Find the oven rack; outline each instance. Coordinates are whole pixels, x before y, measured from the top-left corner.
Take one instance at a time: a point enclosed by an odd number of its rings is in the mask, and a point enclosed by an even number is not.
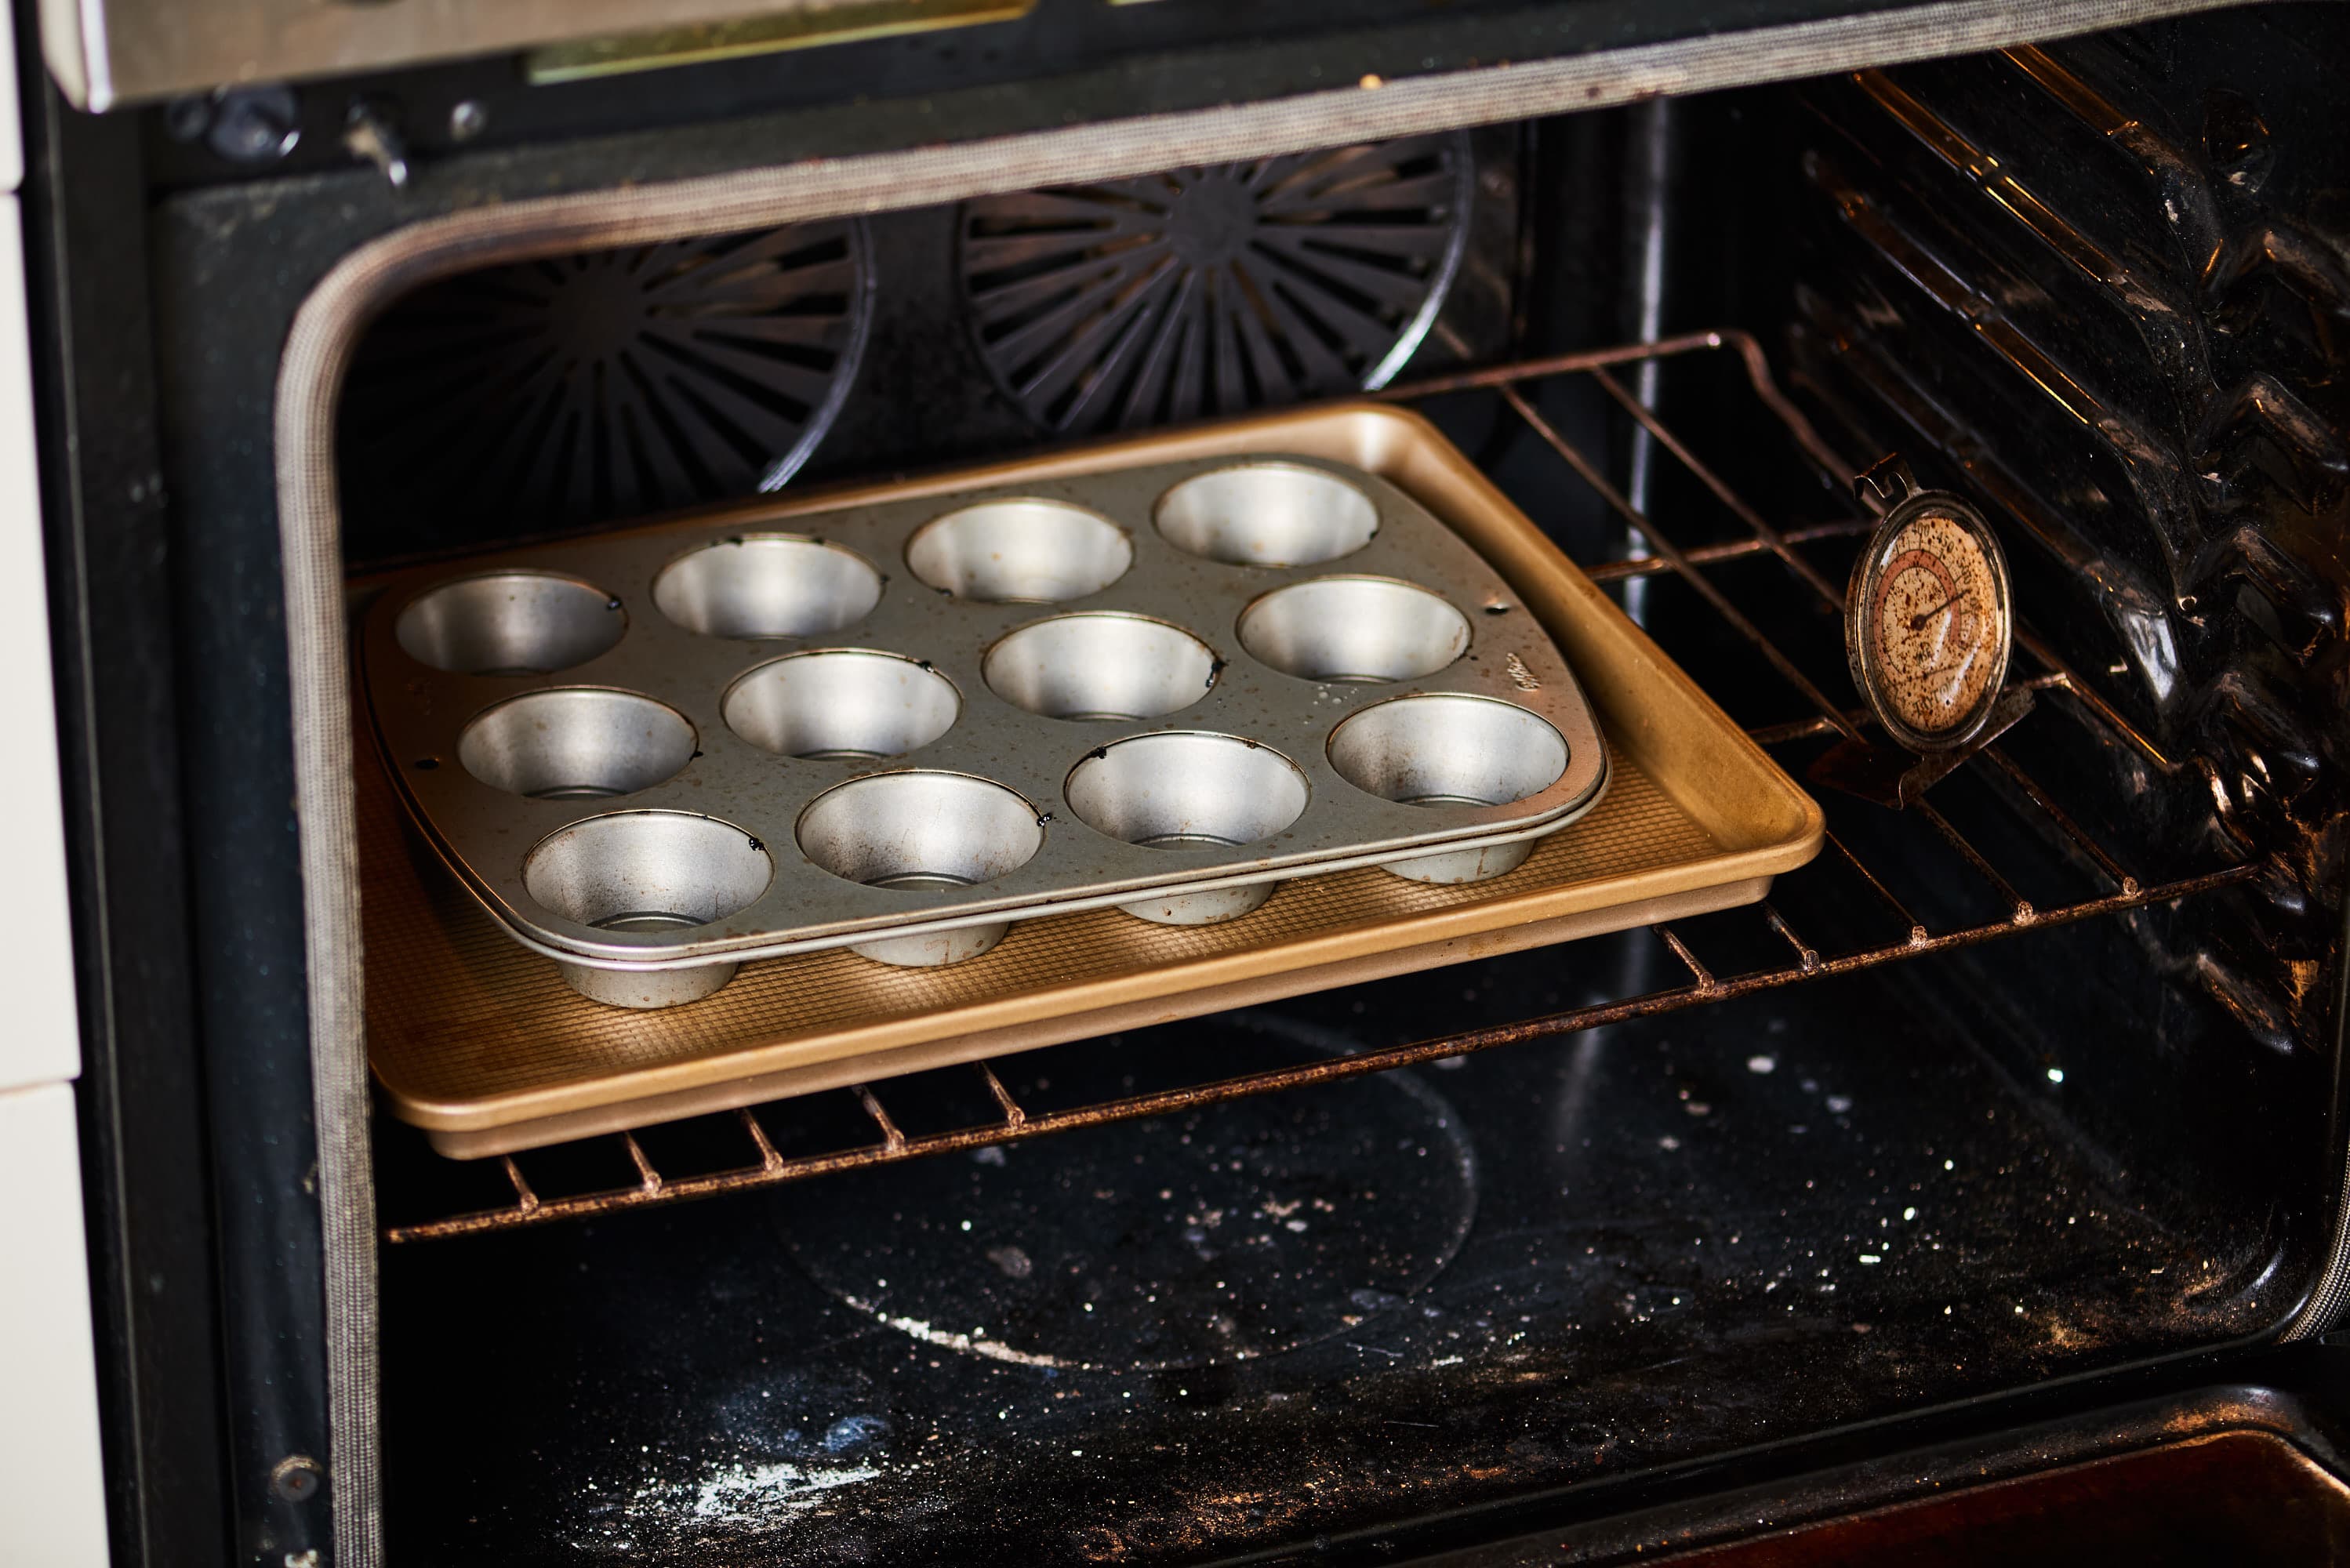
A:
[[[384,1240],[398,1243],[492,1231],[678,1202],[902,1160],[1217,1105],[1246,1096],[1326,1083],[1661,1014],[2210,892],[2253,877],[2259,867],[2247,862],[2158,882],[2141,882],[1995,740],[1962,764],[2038,820],[2084,875],[2106,890],[2041,908],[2019,892],[1989,855],[1929,799],[1914,801],[1898,816],[1949,848],[2003,915],[1936,929],[1912,912],[1831,819],[1821,857],[1781,882],[1851,873],[1901,936],[1835,952],[1808,941],[1772,899],[1707,919],[1761,922],[1752,933],[1784,960],[1741,973],[1717,976],[1670,922],[1647,929],[1679,978],[1674,984],[1544,1015],[1303,1063],[1290,1062],[1208,1082],[1043,1111],[1024,1108],[989,1062],[934,1069],[905,1082],[975,1072],[997,1114],[993,1120],[942,1131],[906,1134],[871,1085],[828,1092],[854,1096],[869,1140],[802,1154],[779,1150],[756,1106],[698,1119],[709,1137],[734,1140],[736,1154],[712,1150],[691,1175],[664,1175],[633,1133],[605,1134],[580,1143],[617,1146],[635,1180],[568,1191],[545,1190],[529,1175],[577,1144],[480,1161],[511,1193],[498,1204],[386,1225]],[[1382,394],[1404,403],[1471,393],[1493,394],[1640,543],[1639,554],[1583,566],[1600,583],[1661,577],[1680,582],[1811,711],[1794,721],[1752,726],[1747,733],[1768,749],[1864,735],[1866,714],[1837,703],[1707,570],[1748,558],[1776,565],[1788,581],[1840,616],[1845,594],[1799,547],[1867,533],[1875,520],[1860,516],[1779,530],[1731,486],[1614,372],[1695,356],[1729,354],[1782,439],[1814,470],[1839,484],[1855,471],[1776,386],[1760,344],[1743,332],[1718,331],[1528,361],[1419,381]],[[1538,404],[1554,379],[1582,379],[1740,524],[1732,537],[1684,546],[1674,542]],[[2038,667],[2011,677],[2103,745],[2125,747],[2162,775],[2189,765],[2168,755],[2038,637],[2018,628],[2018,659]]]

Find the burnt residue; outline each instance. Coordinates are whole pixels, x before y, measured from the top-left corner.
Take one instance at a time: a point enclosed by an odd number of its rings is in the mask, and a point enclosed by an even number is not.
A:
[[[1476,1215],[1479,1165],[1458,1111],[1419,1075],[1384,1075],[1330,1106],[1271,1099],[1137,1124],[1116,1140],[1122,1158],[1060,1160],[1041,1150],[994,1149],[912,1164],[890,1181],[887,1220],[860,1206],[824,1207],[781,1226],[777,1239],[832,1296],[922,1342],[1015,1365],[1083,1371],[1184,1371],[1269,1356],[1349,1333],[1431,1282],[1456,1257]],[[1305,1051],[1332,1043],[1292,1028],[1279,1039]]]
[[[1865,975],[1681,1016],[1292,1095],[650,1214],[388,1252],[387,1409],[394,1551],[436,1563],[829,1563],[1196,1562],[1612,1476],[2249,1332],[2279,1311],[2269,1241],[2256,1217],[2148,1201],[2141,1183],[2077,1146],[1998,1064],[1912,1010],[1911,992]],[[1305,1057],[1411,1036],[1435,1017],[1508,1017],[1574,1001],[1583,967],[1641,961],[1636,944],[1604,941],[1473,966],[999,1063],[1019,1103],[1046,1110],[1282,1047]]]

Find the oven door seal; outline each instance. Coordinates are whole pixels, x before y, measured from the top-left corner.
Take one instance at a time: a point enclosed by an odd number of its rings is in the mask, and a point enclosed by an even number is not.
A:
[[[1495,123],[1872,65],[1882,66],[2056,38],[2219,7],[2212,0],[1952,0],[1812,22],[1250,103],[473,208],[415,223],[357,247],[324,275],[296,311],[280,359],[274,421],[315,1112],[324,1255],[329,1433],[336,1561],[350,1568],[372,1568],[382,1561],[377,1412],[377,1281],[345,606],[334,417],[354,348],[368,324],[397,296],[460,271],[583,251],[941,203],[972,196]],[[2320,1333],[2350,1289],[2350,1228],[2336,1238],[2319,1289],[2287,1336]]]

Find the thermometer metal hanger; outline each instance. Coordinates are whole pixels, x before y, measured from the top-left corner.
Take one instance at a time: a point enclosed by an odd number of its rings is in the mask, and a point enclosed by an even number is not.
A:
[[[1845,627],[1847,658],[1855,684],[1891,745],[1846,740],[1820,758],[1809,772],[1816,781],[1897,808],[1907,805],[2022,717],[2033,705],[2031,691],[2004,689],[2014,632],[2008,571],[1998,540],[1979,511],[1955,493],[1919,489],[1904,459],[1888,455],[1855,480],[1856,493],[1882,517],[1855,565],[1846,600]]]

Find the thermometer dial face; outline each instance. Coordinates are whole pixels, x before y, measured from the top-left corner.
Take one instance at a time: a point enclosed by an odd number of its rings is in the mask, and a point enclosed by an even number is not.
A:
[[[2013,633],[2006,567],[1996,539],[1981,518],[1954,497],[1929,493],[1915,495],[1886,517],[1856,566],[1846,610],[1847,648],[1856,685],[1893,740],[1913,751],[1944,750],[1963,744],[1983,727],[2004,682]]]

